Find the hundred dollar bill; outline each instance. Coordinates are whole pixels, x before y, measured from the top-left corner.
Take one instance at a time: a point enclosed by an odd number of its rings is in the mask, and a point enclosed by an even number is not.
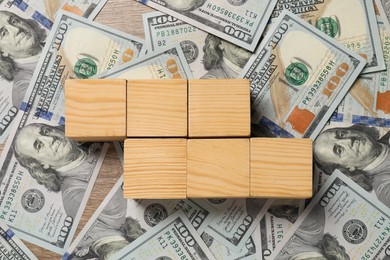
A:
[[[260,259],[267,260],[272,253],[276,247],[283,239],[286,235],[297,219],[299,215],[303,210],[304,204],[304,200],[274,200],[274,201],[263,218],[261,219],[259,229],[254,232],[260,232],[262,234],[257,234],[260,238],[260,242],[262,251]],[[255,237],[256,233],[253,234]]]
[[[29,90],[26,95],[26,100],[22,104],[21,109],[25,110],[29,108],[29,101],[35,98],[35,95],[42,95],[37,103],[36,117],[46,118],[48,116],[62,124],[64,123],[63,113],[64,111],[64,98],[63,91],[58,91],[59,95],[54,95],[54,90],[58,89],[62,89],[65,79],[73,78],[84,79],[90,78],[122,64],[133,62],[142,52],[144,41],[136,37],[132,36],[72,14],[68,12],[62,11],[58,13],[57,19],[50,36],[51,41],[46,45],[37,67],[41,69],[35,70],[32,83],[29,86]],[[53,110],[53,115],[47,112]],[[42,91],[36,91],[42,89]]]
[[[297,0],[287,1],[279,0],[272,15],[272,18],[278,17],[283,10],[288,10],[296,14],[329,36],[333,38],[346,47],[364,57],[368,62],[362,73],[366,73],[384,70],[385,66],[375,14],[373,0],[317,0],[313,1]]]
[[[271,259],[350,259],[387,259],[390,254],[390,210],[340,172],[336,171],[328,180],[324,186],[311,202],[296,222],[288,235],[271,256]]]
[[[261,249],[261,243],[260,225],[258,225],[253,233],[255,235],[250,236],[248,240],[240,251],[241,252],[236,252],[232,251],[229,247],[225,246],[211,236],[205,232],[201,235],[202,239],[206,244],[209,249],[217,260],[231,259],[232,260],[262,260],[261,254],[262,250]]]
[[[225,1],[219,0],[190,0],[186,1],[168,0],[136,0],[139,2],[147,5],[160,11],[173,16],[181,20],[219,37],[234,44],[250,51],[254,51],[260,39],[262,33],[267,24],[277,0],[229,0]]]
[[[16,7],[27,14],[33,19],[38,21],[46,26],[52,25],[52,20],[54,22],[57,11],[61,9],[68,11],[80,16],[93,20],[108,0],[44,0],[40,1],[32,0],[4,0],[2,4],[10,9],[12,5]]]
[[[390,32],[390,2],[386,0],[375,0],[376,7],[379,9],[380,14],[382,17],[384,23],[388,31],[389,30]]]
[[[0,220],[0,257],[1,259],[36,260],[38,259],[23,243],[21,240],[16,237],[14,232],[5,224]]]
[[[314,172],[314,189],[318,191],[336,168],[342,172],[360,186],[375,196],[384,204],[390,208],[390,201],[388,195],[390,191],[390,183],[389,179],[390,173],[390,128],[376,126],[375,121],[371,121],[371,126],[369,121],[364,124],[361,122],[353,124],[347,119],[343,122],[344,115],[338,115],[337,109],[334,114],[334,118],[330,122],[321,132],[313,143],[313,157],[315,165]]]
[[[0,26],[3,30],[5,35],[0,46],[1,53],[0,58],[2,65],[0,69],[0,108],[0,143],[4,142],[9,134],[10,128],[20,107],[28,86],[33,74],[47,38],[47,36],[53,25],[55,14],[61,7],[62,1],[44,0],[46,1],[24,0],[5,0],[0,3]],[[93,12],[89,14],[88,18],[93,18],[102,7],[105,1],[102,1],[95,7]],[[77,4],[83,6],[89,1],[85,1]]]
[[[95,76],[95,78],[111,78],[134,79],[189,79],[193,78],[188,64],[180,45],[174,45],[155,52],[150,52],[137,61],[133,62],[133,63],[121,65],[114,69]]]
[[[0,2],[0,28],[4,28],[4,38],[0,44],[1,53],[0,58],[2,65],[0,69],[0,144],[5,141],[9,133],[12,124],[19,109],[43,47],[46,41],[47,35],[52,26],[52,20],[46,16],[46,10],[44,5],[39,1],[32,1],[35,7],[20,8],[26,2],[9,0]]]
[[[331,38],[317,30],[301,19],[287,11],[284,11],[262,42],[256,53],[248,62],[238,77],[250,79],[252,110],[252,123],[258,124],[264,128],[264,132],[269,132],[281,137],[294,137],[314,138],[318,134],[366,64],[365,60],[357,54],[349,50]]]
[[[62,9],[77,15],[88,18],[92,20],[93,20],[104,6],[108,0],[68,0],[62,3],[61,9]],[[51,2],[54,0],[44,0],[47,2]]]
[[[92,256],[100,259],[106,259],[109,255],[113,255],[136,239],[173,213],[181,209],[197,232],[202,232],[211,220],[210,213],[214,209],[200,200],[141,200],[125,199],[123,196],[123,177],[121,177],[94,214],[64,255],[62,259],[71,259],[75,257],[78,259],[90,259]],[[106,247],[111,249],[109,250],[103,249]]]
[[[242,250],[255,229],[259,224],[261,219],[265,214],[272,202],[272,200],[258,199],[249,199],[216,199],[208,200],[211,205],[218,210],[213,212],[215,216],[205,231],[210,236],[233,252],[240,253],[240,250]]]
[[[148,49],[154,51],[173,44],[180,44],[195,79],[204,78],[236,78],[252,54],[252,53],[231,43],[221,39],[216,36],[207,33],[191,25],[181,21],[174,17],[160,12],[151,12],[143,15],[143,19],[146,42]]]
[[[351,88],[340,105],[338,107],[334,117],[333,115],[330,119],[335,122],[341,122],[354,124],[358,123],[390,128],[390,80],[390,32],[384,26],[383,22],[379,21],[378,24],[380,30],[382,41],[384,55],[387,68],[385,71],[361,75]]]
[[[215,259],[201,238],[192,226],[183,212],[179,211],[170,216],[138,239],[123,249],[114,256],[113,259],[130,259],[134,260],[139,259],[192,259],[196,260],[201,259]]]
[[[390,49],[390,36],[383,24],[378,16],[378,23],[380,30],[387,67],[386,71],[368,74],[360,77],[355,83],[333,114],[329,122],[319,135],[317,139],[314,143],[314,157],[316,166],[314,169],[314,190],[320,189],[323,184],[336,167],[349,176],[358,184],[368,191],[376,195],[385,205],[390,206],[387,200],[387,195],[382,192],[390,188],[390,186],[387,182],[383,182],[378,179],[378,169],[386,170],[390,173],[390,166],[385,166],[381,162],[389,143],[386,139],[387,134],[390,129],[389,100],[386,96],[390,91],[390,85],[388,81],[390,61],[389,55]],[[346,153],[351,152],[345,160],[341,163],[339,156],[331,159],[323,155],[339,154],[331,151],[335,147],[345,148]],[[328,136],[332,135],[336,136],[337,132],[341,133],[345,132],[352,133],[352,135],[347,135],[339,138],[339,140],[333,139],[329,146],[324,146],[324,143],[329,144]],[[364,163],[361,165],[356,164],[357,160]],[[381,182],[382,188],[375,184]],[[347,143],[355,144],[349,147]],[[354,140],[362,140],[361,142],[353,141]],[[373,167],[369,167],[370,163]]]
[[[60,12],[57,17],[34,73],[24,102],[15,120],[18,124],[11,132],[0,160],[2,166],[0,170],[0,218],[22,238],[62,255],[70,243],[75,232],[103,160],[108,145],[97,143],[77,143],[66,138],[64,134],[64,103],[63,82],[69,78],[87,78],[136,57],[144,44],[133,37],[66,12]]]

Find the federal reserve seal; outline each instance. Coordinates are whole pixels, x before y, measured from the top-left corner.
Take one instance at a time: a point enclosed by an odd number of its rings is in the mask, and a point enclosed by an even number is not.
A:
[[[40,190],[34,189],[30,189],[26,191],[25,191],[23,195],[22,194],[21,202],[23,207],[27,212],[34,213],[40,211],[43,207],[45,203],[45,199],[44,195]]]
[[[248,1],[246,0],[227,0],[231,5],[236,6],[240,6],[246,3]]]
[[[366,239],[368,231],[366,226],[362,221],[355,219],[351,220],[350,220],[344,224],[343,229],[343,235],[346,241],[347,241],[352,244],[358,244],[362,242]]]
[[[79,79],[87,79],[97,74],[97,66],[95,62],[92,59],[88,58],[83,58],[79,60],[78,60],[74,67],[74,72]]]
[[[212,244],[214,240],[213,237],[208,234],[209,233],[203,232],[201,236],[202,240],[204,241],[208,248],[209,247],[212,245]]]
[[[185,55],[186,59],[188,63],[189,64],[193,62],[197,59],[199,55],[199,51],[198,47],[194,42],[187,40],[180,42],[180,45]]]
[[[320,30],[329,36],[333,38],[337,35],[339,31],[339,27],[338,22],[334,19],[330,17],[322,17],[324,18],[320,18],[316,23],[316,28]]]
[[[156,225],[163,220],[168,217],[168,213],[166,209],[163,205],[156,203],[150,205],[145,209],[144,214],[144,219],[147,224],[152,227]]]
[[[309,74],[309,72],[306,66],[302,63],[298,62],[294,62],[288,66],[285,72],[285,76],[288,82],[294,86],[298,86],[303,84],[307,81]]]

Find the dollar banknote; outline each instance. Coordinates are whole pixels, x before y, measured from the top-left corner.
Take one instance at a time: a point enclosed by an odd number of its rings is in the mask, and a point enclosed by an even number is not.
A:
[[[1,259],[36,260],[38,259],[23,243],[21,240],[16,237],[14,232],[4,223],[0,220],[0,257]]]
[[[172,16],[158,12],[143,13],[143,19],[146,42],[149,50],[155,51],[173,44],[180,44],[195,79],[204,78],[236,78],[252,54],[252,53],[231,43],[221,39],[214,35],[209,34]]]
[[[289,233],[281,244],[276,248],[275,253],[271,255],[271,259],[330,259],[334,258],[339,259],[387,259],[390,254],[390,214],[389,209],[340,172],[336,171],[328,180],[297,220]]]
[[[300,15],[300,17],[307,21],[312,25],[345,46],[349,49],[357,53],[363,57],[368,61],[362,73],[366,73],[384,70],[385,67],[378,29],[376,22],[375,12],[372,0],[345,0],[341,1],[337,0],[312,1],[298,0],[287,1],[279,0],[272,15],[273,18],[278,17],[283,10],[287,10]]]
[[[390,32],[390,2],[389,2],[385,0],[375,0],[376,7],[379,9],[380,14],[382,17],[384,23],[388,31],[389,30]]]
[[[390,187],[387,182],[383,182],[381,189],[375,188],[375,177],[379,174],[368,174],[376,167],[371,167],[365,168],[370,164],[375,165],[377,164],[372,162],[376,159],[378,165],[381,165],[381,154],[385,154],[389,143],[386,139],[390,127],[389,100],[386,96],[390,93],[390,85],[388,81],[390,70],[389,71],[390,60],[389,55],[390,47],[390,36],[380,17],[378,17],[378,25],[380,30],[387,69],[386,71],[368,74],[359,77],[333,114],[329,122],[319,135],[314,144],[315,159],[314,178],[314,189],[319,190],[336,167],[342,171],[359,185],[379,198],[384,203],[388,206],[390,205],[387,201],[387,195],[383,195],[383,187]],[[333,165],[338,161],[334,161],[330,164],[329,158],[320,160],[324,154],[332,154],[330,150],[334,147],[340,147],[344,148],[349,152],[353,151],[339,166]],[[317,144],[323,143],[324,139],[331,134],[342,131],[353,134],[340,138],[339,142],[333,139],[330,147],[323,146],[319,147]],[[363,145],[358,145],[351,140],[367,140],[361,142]],[[364,167],[356,164],[357,159],[365,163]],[[382,169],[390,172],[390,166],[386,166]],[[356,145],[351,146],[345,145],[349,142]],[[377,148],[378,145],[385,148]]]
[[[53,0],[38,1],[32,0],[5,0],[0,3],[1,28],[7,28],[5,36],[0,46],[1,53],[0,60],[2,65],[0,69],[0,143],[4,142],[9,134],[10,128],[20,107],[30,81],[39,58],[41,54],[49,32],[53,26],[55,15],[65,1]],[[89,14],[88,18],[92,19],[100,10],[106,1],[100,1]],[[88,1],[78,2],[77,6],[85,7]],[[10,22],[4,23],[6,21]]]
[[[274,200],[272,204],[260,222],[259,228],[254,232],[253,237],[259,237],[261,246],[261,256],[259,259],[267,260],[275,249],[277,245],[281,242],[296,221],[299,215],[303,211],[304,205],[304,200]],[[255,233],[259,231],[259,234]]]
[[[186,1],[166,0],[136,0],[139,2],[165,13],[175,17],[194,26],[234,44],[250,51],[254,51],[260,39],[261,35],[267,24],[277,0],[229,0],[225,1],[219,0],[190,0]]]
[[[65,249],[69,246],[83,212],[93,185],[103,161],[107,146],[100,143],[77,143],[64,136],[64,100],[63,85],[66,78],[87,78],[137,57],[143,45],[143,41],[112,29],[66,12],[59,12],[37,65],[21,109],[15,117],[17,124],[10,134],[0,160],[2,166],[0,172],[1,179],[0,186],[0,218],[16,232],[20,237],[54,252],[61,254],[65,253]]]
[[[257,226],[259,225],[261,219],[265,214],[272,202],[272,200],[246,198],[248,199],[211,199],[207,201],[217,210],[213,212],[214,216],[211,222],[208,226],[205,232],[215,240],[227,247],[230,251],[238,253],[242,250]]]
[[[379,17],[378,16],[379,21],[378,24],[381,36],[383,49],[387,69],[384,71],[362,75],[358,79],[351,88],[337,109],[337,113],[330,119],[335,122],[341,122],[354,124],[358,123],[389,128],[390,126],[390,84],[389,80],[390,76],[390,31],[388,31]]]
[[[125,199],[123,196],[123,177],[121,177],[103,201],[97,210],[64,255],[62,259],[71,259],[75,257],[78,259],[89,259],[93,257],[105,260],[108,255],[112,255],[132,242],[172,214],[181,209],[185,215],[198,233],[202,233],[211,220],[211,215],[212,207],[200,200],[141,200]],[[112,247],[110,252],[105,251],[103,247],[109,247],[110,244],[118,244],[118,247]]]
[[[254,235],[250,236],[248,240],[245,244],[243,248],[238,252],[233,251],[228,247],[224,245],[217,240],[215,240],[212,236],[205,232],[201,236],[203,240],[207,246],[214,256],[216,260],[225,260],[223,259],[239,260],[243,259],[248,260],[261,260],[262,258],[261,238],[260,225],[258,225],[253,233]]]
[[[104,6],[108,0],[65,0],[67,1],[62,1],[61,9],[72,13],[77,15],[91,19],[94,19],[100,11]],[[44,0],[47,2],[55,2],[52,0]]]
[[[367,62],[357,54],[349,50],[331,38],[317,30],[306,22],[288,11],[284,11],[262,42],[256,53],[248,62],[238,77],[250,79],[252,110],[252,123],[258,124],[268,136],[315,138],[362,70]]]
[[[201,238],[188,220],[185,214],[181,211],[177,211],[132,243],[113,256],[113,259],[162,259],[191,259],[195,260],[206,259],[215,259]]]
[[[114,69],[95,76],[95,78],[111,78],[134,79],[189,79],[193,78],[191,71],[180,45],[174,45],[155,52],[151,52],[139,59],[139,60],[129,64],[124,64]]]
[[[93,20],[99,12],[104,6],[107,0],[44,0],[40,1],[30,0],[4,0],[2,4],[8,8],[12,8],[13,5],[27,14],[33,19],[37,20],[41,23],[48,25],[52,25],[52,20],[54,22],[57,11],[62,9],[80,16],[82,16]]]

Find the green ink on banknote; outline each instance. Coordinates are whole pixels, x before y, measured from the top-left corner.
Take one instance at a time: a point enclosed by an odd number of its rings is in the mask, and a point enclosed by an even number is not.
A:
[[[334,19],[330,17],[322,17],[324,18],[320,18],[316,23],[316,28],[320,30],[329,36],[333,38],[338,34],[339,30],[339,26],[335,19]]]
[[[79,60],[78,60],[75,66],[74,67],[74,71],[77,77],[81,79],[86,79],[96,75],[97,71],[97,66],[95,62],[92,59],[88,58],[83,58]]]
[[[307,81],[309,74],[309,72],[307,68],[304,64],[299,62],[295,62],[295,63],[290,64],[287,68],[285,72],[285,76],[288,82],[293,85],[298,86],[303,84]]]

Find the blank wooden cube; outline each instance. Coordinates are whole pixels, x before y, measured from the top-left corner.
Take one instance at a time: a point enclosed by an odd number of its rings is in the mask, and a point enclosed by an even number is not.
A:
[[[250,134],[250,93],[249,80],[245,79],[225,79],[221,80],[189,80],[189,137],[248,137]]]
[[[80,141],[116,141],[125,139],[126,135],[126,80],[118,79],[109,79],[105,80],[101,79],[95,80],[91,80],[87,79],[81,80],[72,79],[65,82],[65,132],[67,137]]]
[[[181,199],[186,198],[186,180],[187,176],[186,165],[186,148],[187,146],[186,139],[168,138],[162,139],[126,139],[124,146],[124,197],[136,199]]]
[[[128,81],[127,98],[127,137],[187,137],[187,80],[176,80],[136,80]]]
[[[249,197],[249,138],[243,139],[189,139],[187,143],[187,197],[192,198],[230,198]]]
[[[310,139],[284,138],[251,138],[251,182],[250,193],[251,197],[284,198],[289,198],[302,199],[312,197],[312,142]]]

